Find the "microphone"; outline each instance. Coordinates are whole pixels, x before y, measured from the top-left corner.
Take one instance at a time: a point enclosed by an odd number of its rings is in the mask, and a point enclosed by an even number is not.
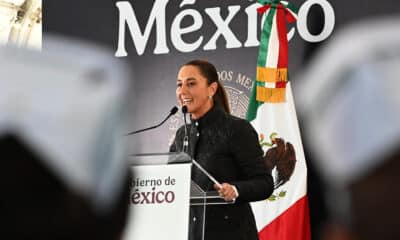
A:
[[[187,152],[188,150],[189,141],[189,137],[187,127],[186,114],[188,110],[186,105],[184,105],[181,110],[182,110],[183,115],[184,119],[184,130],[185,136],[184,134],[183,149],[182,147],[183,151],[183,152]]]
[[[182,110],[181,108],[183,114],[186,114],[188,110],[186,105],[182,106]]]
[[[172,115],[176,114],[177,110],[178,112],[178,107],[174,106],[170,111],[167,117],[160,123],[154,126],[149,127],[142,129],[131,132],[126,134],[125,136],[136,134],[144,131],[150,130],[156,128],[160,126],[169,119]]]

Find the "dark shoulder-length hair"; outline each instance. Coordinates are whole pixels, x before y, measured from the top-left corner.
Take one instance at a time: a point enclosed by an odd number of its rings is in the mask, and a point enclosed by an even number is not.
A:
[[[226,93],[225,89],[219,80],[217,71],[214,65],[207,61],[203,60],[193,60],[184,64],[183,66],[194,66],[198,68],[200,72],[207,80],[209,85],[215,82],[216,82],[218,86],[215,94],[213,98],[214,100],[214,104],[218,104],[223,107],[226,112],[230,113],[229,101]]]

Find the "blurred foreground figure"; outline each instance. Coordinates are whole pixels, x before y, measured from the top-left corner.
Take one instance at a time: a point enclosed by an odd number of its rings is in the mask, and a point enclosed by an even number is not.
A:
[[[315,163],[325,183],[326,202],[329,210],[329,219],[322,233],[321,239],[360,239],[365,240],[374,239],[400,239],[399,217],[400,211],[400,189],[397,185],[400,181],[400,53],[400,18],[388,19],[369,20],[353,25],[335,34],[335,38],[314,59],[304,73],[303,78],[298,81],[298,93],[297,98],[302,116],[306,139],[305,143],[310,147]]]
[[[7,235],[9,239],[119,239],[125,223],[128,205],[127,201],[129,194],[128,182],[129,174],[122,142],[122,110],[127,88],[127,78],[125,68],[115,62],[112,53],[91,45],[54,38],[46,40],[46,51],[41,53],[18,49],[4,48],[0,50],[1,77],[0,82],[0,151],[1,155],[0,180],[0,239]]]

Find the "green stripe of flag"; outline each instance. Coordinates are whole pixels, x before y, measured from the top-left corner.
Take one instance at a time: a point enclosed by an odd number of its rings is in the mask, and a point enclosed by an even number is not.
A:
[[[269,41],[271,34],[271,32],[273,20],[276,10],[275,8],[270,8],[267,15],[266,19],[264,22],[261,38],[259,50],[258,62],[258,66],[265,67],[266,65],[266,57],[268,53]]]

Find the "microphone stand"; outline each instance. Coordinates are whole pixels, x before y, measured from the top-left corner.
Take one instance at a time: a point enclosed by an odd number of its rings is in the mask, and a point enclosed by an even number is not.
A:
[[[185,133],[183,143],[183,152],[188,152],[189,141],[189,137],[187,127],[186,112],[187,114],[187,107],[185,104],[182,108],[183,115],[184,119],[184,129]]]
[[[136,134],[142,132],[159,127],[160,126],[165,122],[173,115],[178,111],[178,109],[175,105],[170,111],[169,115],[160,123],[154,126],[153,126],[146,128],[138,130],[125,134],[125,136]]]

